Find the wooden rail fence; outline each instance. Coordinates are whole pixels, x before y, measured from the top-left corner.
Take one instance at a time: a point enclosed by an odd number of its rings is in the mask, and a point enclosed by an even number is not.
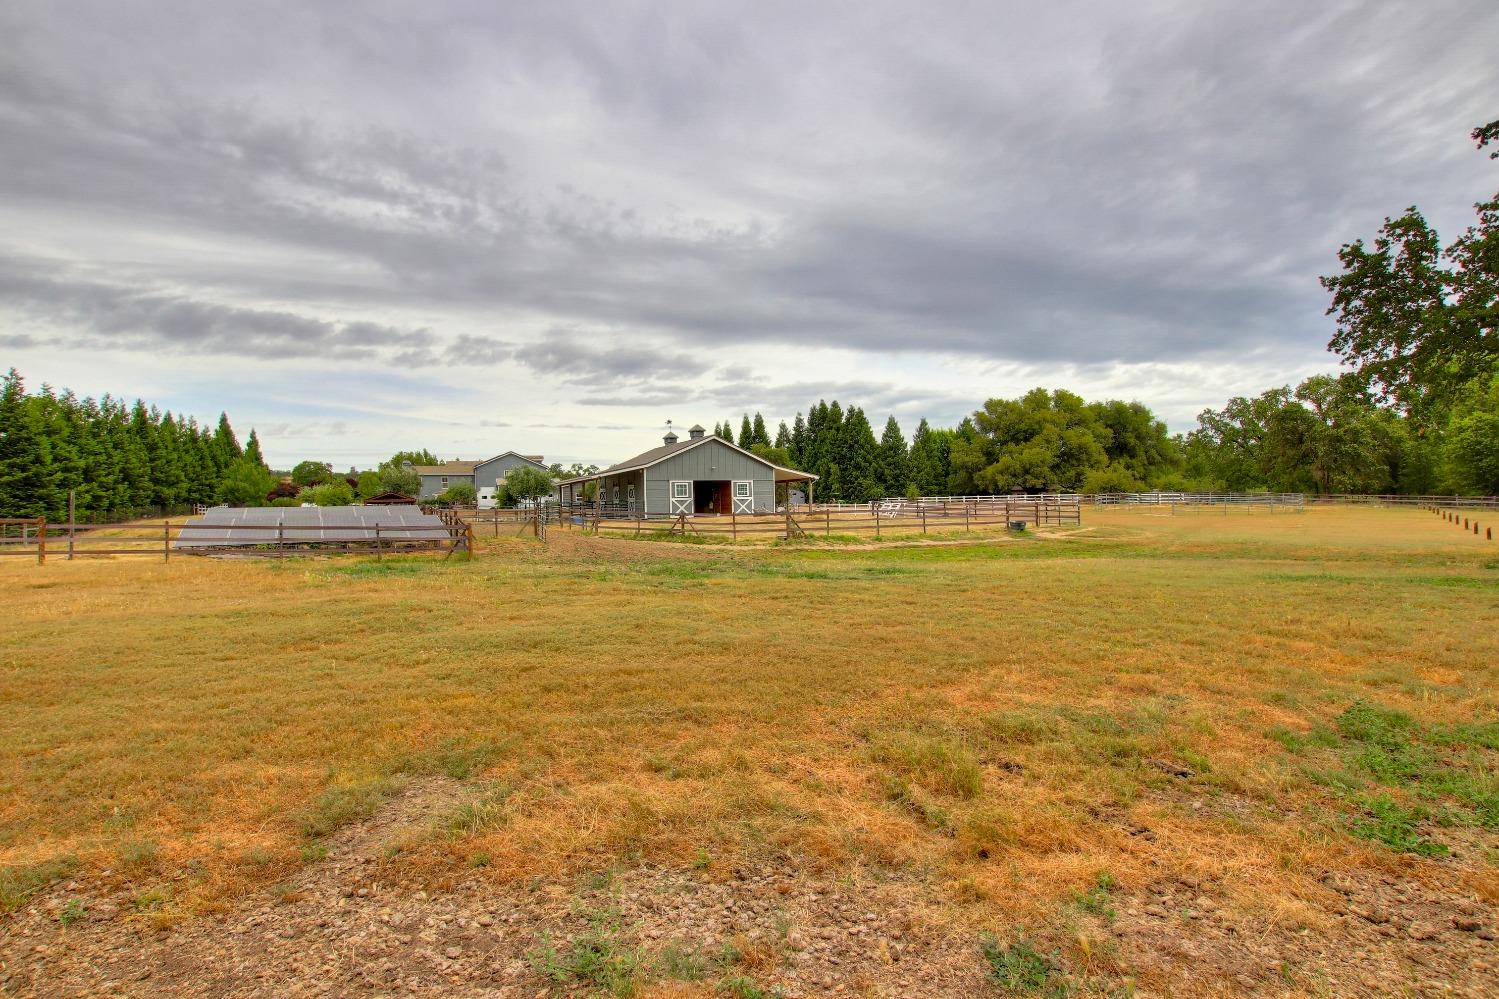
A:
[[[822,535],[870,533],[878,539],[888,533],[925,534],[934,532],[971,531],[978,527],[1075,526],[1081,524],[1080,507],[1074,497],[986,497],[983,502],[935,503],[904,502],[854,506],[821,505],[773,513],[738,515],[650,515],[597,504],[568,505],[558,510],[562,525],[603,534],[639,536],[647,534],[719,536],[734,540],[772,534],[781,539]]]
[[[472,551],[474,546],[472,526],[461,522],[445,524],[443,538],[431,537],[436,529],[430,526],[378,524],[367,529],[275,524],[256,525],[234,524],[229,531],[264,535],[252,544],[236,543],[213,544],[227,529],[221,524],[126,523],[116,524],[48,523],[44,518],[0,518],[0,555],[33,558],[43,565],[49,556],[69,559],[96,556],[156,556],[168,562],[173,556],[230,555],[254,557],[275,557],[329,553],[369,553],[380,557],[394,552],[422,550]],[[177,545],[185,536],[190,542],[198,532],[212,532],[204,544]]]

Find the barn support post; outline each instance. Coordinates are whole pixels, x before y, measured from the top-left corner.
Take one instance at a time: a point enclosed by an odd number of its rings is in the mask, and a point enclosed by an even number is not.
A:
[[[75,541],[75,489],[69,489],[68,496],[68,550],[67,559],[71,561],[74,557]]]

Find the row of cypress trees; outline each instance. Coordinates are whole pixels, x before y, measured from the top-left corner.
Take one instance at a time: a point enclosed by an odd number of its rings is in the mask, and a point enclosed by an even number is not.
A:
[[[814,494],[818,500],[860,502],[889,496],[946,494],[952,488],[950,455],[953,439],[977,435],[970,420],[964,420],[957,429],[932,428],[923,418],[908,443],[894,415],[889,416],[878,439],[862,407],[821,400],[804,414],[798,411],[790,427],[782,420],[773,439],[761,413],[743,415],[736,439],[730,420],[714,426],[714,434],[777,463],[819,475]]]
[[[21,375],[12,367],[0,387],[0,516],[67,519],[69,490],[74,492],[77,519],[101,521],[129,516],[180,511],[196,503],[261,502],[275,481],[266,466],[254,430],[242,448],[225,414],[214,428],[198,425],[195,419],[164,412],[139,400],[131,404],[111,396],[81,399],[68,390],[58,394],[48,386],[28,395]]]

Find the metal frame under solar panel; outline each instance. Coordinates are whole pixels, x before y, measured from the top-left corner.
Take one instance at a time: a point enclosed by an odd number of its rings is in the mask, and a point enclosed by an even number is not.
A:
[[[438,517],[423,513],[415,506],[380,505],[374,506],[325,507],[211,508],[204,515],[187,520],[189,528],[181,532],[174,545],[178,549],[279,544],[301,545],[379,540],[393,544],[450,540],[454,534]],[[376,527],[398,529],[376,535]],[[268,529],[284,528],[280,533]]]

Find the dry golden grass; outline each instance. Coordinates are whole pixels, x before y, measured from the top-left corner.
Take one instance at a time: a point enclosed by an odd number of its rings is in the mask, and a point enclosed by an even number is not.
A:
[[[1299,515],[1192,515],[1087,511],[1084,528],[1048,538],[856,551],[793,546],[744,550],[592,539],[554,530],[550,547],[501,536],[470,562],[432,558],[241,561],[127,559],[0,565],[6,612],[0,638],[0,864],[17,873],[68,857],[95,875],[166,887],[176,915],[212,908],[314,856],[320,836],[370,811],[408,775],[442,772],[471,784],[476,799],[389,863],[433,877],[478,864],[494,879],[547,878],[652,859],[708,873],[782,851],[825,871],[895,867],[926,879],[933,922],[1033,925],[1106,873],[1126,891],[1172,873],[1222,880],[1230,904],[1285,925],[1319,925],[1314,867],[1387,867],[1426,877],[1408,856],[1348,834],[1352,799],[1314,776],[1333,760],[1283,748],[1297,733],[1317,733],[1359,699],[1407,713],[1423,725],[1491,724],[1499,711],[1499,549],[1420,511],[1318,510]],[[1493,857],[1455,870],[1492,899]],[[1132,833],[1147,827],[1173,847],[1162,852]],[[1191,769],[1188,780],[1161,771],[1159,760]]]

